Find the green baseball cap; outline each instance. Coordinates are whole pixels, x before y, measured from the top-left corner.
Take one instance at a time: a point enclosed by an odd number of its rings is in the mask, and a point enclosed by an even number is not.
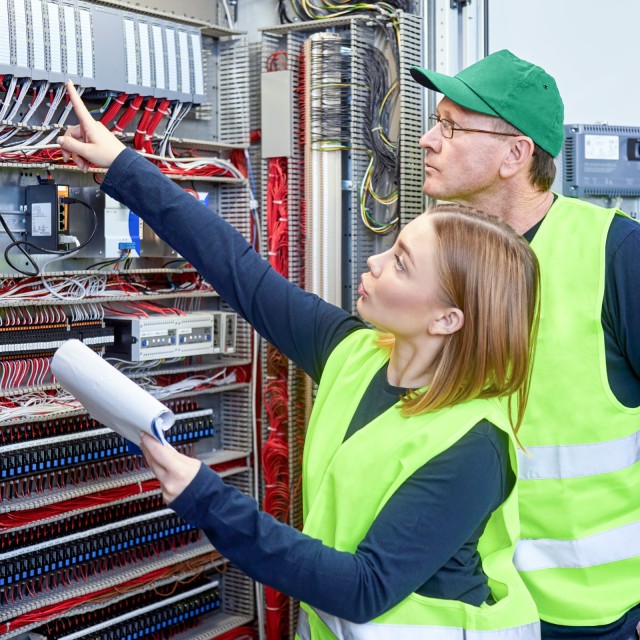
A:
[[[555,157],[560,153],[564,140],[564,106],[554,79],[541,68],[516,56],[507,50],[501,50],[486,57],[461,71],[453,77],[415,66],[410,69],[412,77],[421,85],[439,92],[460,106],[481,113],[501,118],[528,136],[543,149]]]

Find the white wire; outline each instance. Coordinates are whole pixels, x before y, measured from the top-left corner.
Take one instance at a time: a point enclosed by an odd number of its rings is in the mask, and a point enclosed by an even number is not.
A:
[[[48,82],[41,85],[35,98],[32,104],[27,112],[23,118],[22,124],[26,125],[39,107],[42,102],[46,96],[48,92],[49,86]]]
[[[20,93],[15,102],[13,107],[11,111],[7,117],[7,120],[11,121],[15,118],[21,107],[25,97],[31,85],[31,80],[27,79],[20,89]]]
[[[164,132],[159,148],[163,156],[166,152],[166,147],[171,136],[173,131],[178,123],[178,119],[184,105],[185,104],[181,102],[177,102],[173,109],[171,111],[171,115]]]
[[[17,149],[27,148],[31,145],[34,145],[34,149],[43,149],[43,145],[47,143],[53,136],[59,133],[58,127],[54,131],[49,133],[46,139],[42,141],[39,145],[35,145],[35,143],[44,133],[44,131],[38,131],[28,139],[8,146],[8,148],[15,151]],[[65,93],[65,88],[63,84],[59,84],[53,100],[50,105],[47,113],[41,124],[43,128],[49,126],[50,121],[57,109]],[[49,85],[47,83],[47,91]],[[25,124],[27,120],[25,116]]]
[[[58,261],[75,256],[77,251],[63,255],[56,256],[43,264],[40,270],[40,280],[45,289],[53,296],[58,299],[65,300],[80,300],[85,298],[87,292],[85,286],[77,279],[70,277],[64,278],[61,282],[51,286],[47,281],[45,277],[46,268],[51,264]],[[72,285],[69,291],[72,295],[61,295],[60,291],[65,291],[69,285]]]
[[[6,119],[13,122],[21,107],[25,97],[31,85],[31,80],[27,79],[20,89],[20,93],[16,100],[12,109]],[[0,138],[0,145],[15,135],[19,130],[16,126],[14,128],[2,136]],[[22,121],[21,121],[16,124],[22,124]]]
[[[2,109],[0,112],[0,120],[5,120],[5,115],[8,110],[12,100],[15,89],[17,79],[14,75],[11,80],[8,88],[5,95],[5,99],[3,103]]]
[[[191,159],[186,158],[175,158],[175,156],[165,156],[147,153],[138,151],[142,156],[151,159],[160,160],[166,162],[168,159],[173,164],[179,167],[190,168],[199,168],[214,165],[224,169],[230,172],[239,179],[244,179],[244,176],[240,173],[236,167],[229,162],[220,158],[214,157],[199,157]]]
[[[194,376],[166,386],[159,386],[150,378],[137,382],[156,398],[161,399],[176,394],[188,392],[200,386],[226,384],[230,384],[236,380],[236,375],[235,371],[228,375],[226,368],[211,376],[207,377],[203,376]]]
[[[65,88],[64,84],[60,84],[57,89],[54,98],[51,103],[48,111],[44,119],[42,124],[46,126],[50,123],[52,117],[57,110],[62,99],[65,94]]]
[[[3,155],[11,153],[26,151],[32,151],[46,149],[50,149],[59,148],[59,144],[44,144],[44,142],[41,144],[21,144],[18,146],[7,146],[5,151],[0,151]],[[53,133],[59,134],[58,129]]]
[[[9,422],[21,420],[34,416],[45,415],[67,412],[79,409],[82,409],[82,405],[70,394],[63,390],[57,390],[56,395],[39,391],[31,391],[26,394],[12,396],[12,402],[19,403],[20,406],[14,407],[4,407],[0,406],[0,424],[5,424]]]
[[[52,131],[47,134],[44,139],[37,144],[32,144],[43,132],[39,132],[28,140],[23,141],[17,146],[8,146],[6,151],[1,151],[0,153],[9,157],[14,153],[19,152],[23,154],[31,155],[36,151],[47,149],[56,149],[60,146],[56,144],[49,144],[49,141],[60,134],[60,131],[72,110],[73,106],[71,102],[69,102],[62,113]],[[56,95],[54,101],[56,108],[64,95],[64,85],[60,86],[60,98]],[[79,96],[84,93],[84,88],[78,88]]]

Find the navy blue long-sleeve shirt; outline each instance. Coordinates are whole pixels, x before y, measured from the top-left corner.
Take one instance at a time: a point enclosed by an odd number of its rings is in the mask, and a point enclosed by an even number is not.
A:
[[[325,611],[356,622],[370,620],[414,592],[433,597],[459,600],[477,605],[488,599],[489,592],[476,547],[489,515],[505,500],[513,485],[506,435],[487,422],[481,422],[455,445],[425,465],[403,484],[383,509],[354,554],[339,552],[257,510],[256,502],[224,484],[215,472],[203,466],[193,483],[170,505],[186,520],[203,529],[214,545],[248,575]],[[161,174],[152,164],[126,149],[113,163],[101,188],[136,212],[200,272],[221,296],[265,337],[317,381],[333,348],[349,333],[365,326],[359,319],[288,282],[268,265],[230,225]],[[388,385],[385,365],[372,380],[349,427],[347,437],[397,402],[404,390]]]

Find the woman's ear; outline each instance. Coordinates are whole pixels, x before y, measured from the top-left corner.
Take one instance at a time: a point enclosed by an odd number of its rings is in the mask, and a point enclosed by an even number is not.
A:
[[[449,307],[440,315],[431,321],[428,328],[428,332],[433,335],[449,335],[454,333],[462,328],[464,324],[464,313],[459,309],[455,307]]]

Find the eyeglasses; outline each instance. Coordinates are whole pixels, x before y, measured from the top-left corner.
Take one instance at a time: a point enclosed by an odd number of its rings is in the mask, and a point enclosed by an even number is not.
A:
[[[460,127],[451,121],[443,118],[436,114],[429,115],[430,128],[434,127],[435,125],[439,123],[443,137],[449,139],[453,138],[454,131],[474,132],[517,137],[524,134],[516,133],[510,133],[487,130]]]

